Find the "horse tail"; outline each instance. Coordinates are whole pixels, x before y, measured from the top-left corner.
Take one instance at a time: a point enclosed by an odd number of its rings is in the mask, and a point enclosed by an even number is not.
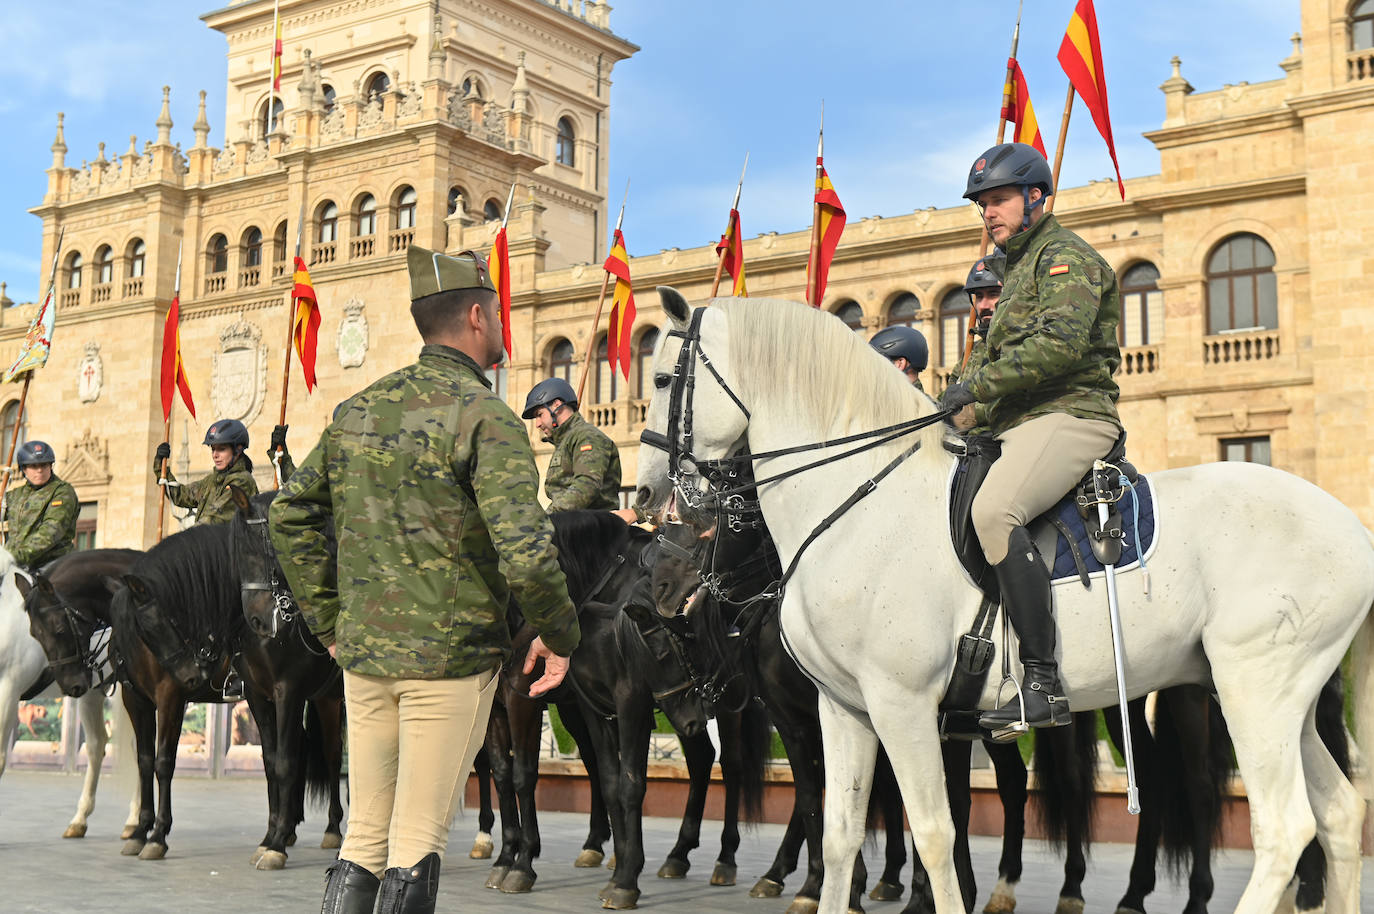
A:
[[[1084,850],[1091,844],[1096,797],[1097,759],[1097,712],[1075,712],[1072,726],[1036,731],[1034,751],[1034,780],[1031,801],[1034,812],[1047,838],[1057,850],[1076,837]]]
[[[330,800],[331,778],[324,748],[324,730],[319,712],[313,701],[308,701],[306,705],[304,738],[302,742],[302,749],[307,797],[310,804],[315,807],[325,806]]]
[[[760,702],[750,699],[742,710],[740,718],[740,786],[741,818],[749,823],[762,821],[765,767],[768,761],[772,742],[771,735],[771,723],[766,711]]]
[[[1187,874],[1193,863],[1194,836],[1204,828],[1213,847],[1219,843],[1222,830],[1223,794],[1234,770],[1231,740],[1219,703],[1199,688],[1184,686],[1160,691],[1156,705],[1153,767],[1157,784],[1155,792],[1160,808],[1160,841],[1165,860],[1171,873],[1178,875]],[[1201,713],[1179,713],[1187,709],[1206,709]]]

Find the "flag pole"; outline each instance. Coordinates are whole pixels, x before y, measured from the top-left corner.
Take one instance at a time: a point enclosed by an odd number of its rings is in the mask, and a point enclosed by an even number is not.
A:
[[[292,348],[294,339],[295,309],[294,278],[287,317],[287,334],[282,379],[282,391],[280,404],[278,425],[286,425],[286,417],[290,374],[289,369],[292,359]],[[297,237],[295,247],[295,257],[300,258],[302,248],[305,202],[303,196],[298,216]],[[273,464],[274,478],[278,489],[282,484],[281,458],[284,449],[278,446],[273,455]]]
[[[166,475],[168,458],[164,458],[159,468],[158,511],[157,542],[161,542],[164,534],[165,495]],[[174,300],[179,298],[180,281],[182,260],[182,244],[179,240],[178,257],[174,285]],[[170,444],[170,415],[175,403],[174,395],[164,420],[164,429],[163,444]],[[173,384],[177,381],[174,375]]]
[[[503,230],[507,228],[509,215],[513,200],[513,195],[516,188],[516,182],[512,182],[509,190],[507,199],[503,213],[501,228]]]
[[[577,400],[581,404],[589,369],[595,356],[594,352],[596,336],[611,276],[610,271],[605,271],[590,335],[586,356],[576,392]],[[615,232],[621,230],[630,183],[628,178],[625,191],[615,228]]]
[[[805,298],[813,307],[820,308],[820,302],[813,299],[813,294],[819,287],[820,264],[819,259],[821,239],[820,228],[820,204],[815,199],[815,191],[813,191],[813,220],[810,241]],[[820,185],[823,166],[823,135],[824,101],[821,101],[821,122],[818,135],[817,158],[815,180],[816,188]]]
[[[727,249],[721,251],[718,260],[709,297],[714,299],[717,295],[719,286],[723,273]],[[732,213],[737,211],[742,191],[742,185],[745,175],[749,158],[749,152],[747,151],[731,210]],[[727,217],[726,236],[730,232],[734,217]]]
[[[1052,172],[1053,189],[1057,191],[1068,129],[1075,95],[1075,90],[1071,80],[1067,92]],[[1045,214],[1053,213],[1054,203],[1057,198],[1057,193],[1053,193],[1045,203]]]
[[[275,132],[276,124],[275,108],[277,96],[278,52],[278,38],[280,26],[279,9],[280,0],[274,0],[274,17],[272,33],[272,50],[269,61],[269,101],[268,112],[269,128],[268,132],[269,136]],[[264,137],[265,142],[268,137]]]

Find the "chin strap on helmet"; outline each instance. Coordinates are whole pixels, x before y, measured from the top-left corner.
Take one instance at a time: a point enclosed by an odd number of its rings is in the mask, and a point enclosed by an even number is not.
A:
[[[1031,225],[1031,215],[1032,211],[1044,205],[1047,198],[1043,193],[1039,200],[1033,203],[1030,198],[1031,185],[1022,185],[1023,198],[1024,202],[1023,211],[1023,219],[1021,228],[1023,231],[1029,229]]]

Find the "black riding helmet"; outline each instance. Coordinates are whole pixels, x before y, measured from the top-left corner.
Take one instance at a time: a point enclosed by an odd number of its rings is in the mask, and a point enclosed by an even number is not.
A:
[[[1001,279],[985,258],[977,261],[970,270],[966,282],[963,287],[963,291],[971,294],[977,290],[993,288],[1000,289],[1003,284]]]
[[[22,443],[16,454],[17,465],[21,468],[32,465],[54,464],[54,457],[51,447],[45,442],[37,440],[33,440]]]
[[[247,448],[249,444],[249,434],[242,422],[236,419],[223,419],[211,424],[202,443],[207,446],[224,445],[237,446],[241,448]]]
[[[555,400],[560,400],[575,410],[578,405],[576,394],[568,381],[562,378],[555,377],[543,380],[534,386],[527,397],[522,418],[533,419],[540,409],[547,407]]]
[[[887,327],[875,334],[869,344],[887,359],[905,358],[911,369],[919,372],[926,369],[929,359],[929,348],[924,335],[919,331],[907,326],[897,325]]]
[[[969,172],[964,198],[976,201],[977,195],[993,188],[1013,186],[1022,188],[1024,207],[1022,231],[1030,226],[1030,211],[1044,203],[1045,199],[1054,193],[1053,175],[1048,162],[1034,147],[1023,143],[1003,143],[989,149],[976,159]],[[1042,192],[1042,198],[1032,206],[1029,189],[1038,187]]]

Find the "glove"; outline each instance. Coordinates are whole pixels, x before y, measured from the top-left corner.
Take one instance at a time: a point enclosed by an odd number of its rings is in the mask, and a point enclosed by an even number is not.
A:
[[[166,442],[162,442],[156,447],[153,465],[153,470],[155,474],[159,474],[162,469],[163,461],[170,459],[171,453],[170,443]]]
[[[286,436],[289,426],[285,425],[275,425],[270,437],[269,451],[274,454],[279,448],[286,451]]]
[[[976,402],[976,398],[964,382],[956,382],[949,385],[942,394],[940,401],[941,409],[956,411],[963,407]]]

